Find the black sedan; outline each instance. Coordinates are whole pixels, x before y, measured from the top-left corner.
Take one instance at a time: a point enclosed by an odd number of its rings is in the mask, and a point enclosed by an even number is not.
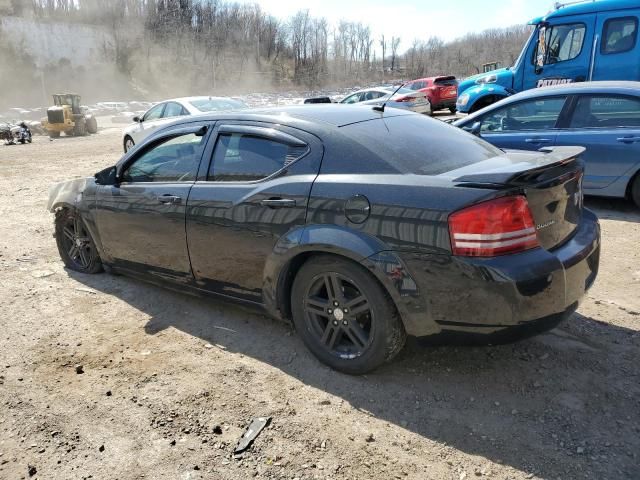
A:
[[[533,332],[552,327],[572,313],[596,277],[599,260],[600,230],[596,216],[582,206],[582,147],[559,147],[540,152],[503,152],[471,134],[419,114],[391,109],[382,112],[365,106],[316,105],[189,117],[163,128],[127,153],[119,162],[92,177],[54,185],[47,208],[55,214],[55,234],[60,254],[67,267],[85,273],[113,271],[259,306],[277,318],[292,322],[308,348],[321,360],[335,369],[354,374],[366,372],[393,358],[402,348],[407,335],[428,336],[443,332],[499,335],[505,332]]]

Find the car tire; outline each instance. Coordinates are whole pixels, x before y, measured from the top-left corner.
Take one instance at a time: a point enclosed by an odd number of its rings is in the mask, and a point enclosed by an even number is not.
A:
[[[130,136],[127,135],[124,139],[123,145],[124,149],[124,153],[127,153],[129,150],[135,146],[135,144],[133,140]]]
[[[295,278],[291,295],[293,323],[304,343],[319,360],[334,369],[348,374],[359,375],[369,372],[395,357],[406,343],[406,333],[398,313],[388,294],[371,273],[358,264],[335,256],[325,255],[311,258],[301,268]]]
[[[457,110],[457,108],[455,107],[449,107],[449,110],[451,114],[456,114]]]
[[[55,236],[58,249],[60,256],[66,267],[72,270],[84,273],[93,274],[101,272],[103,269],[101,260],[94,242],[85,224],[77,210],[69,208],[65,208],[56,212],[55,221]]]
[[[635,177],[631,186],[630,190],[630,194],[631,198],[637,207],[640,208],[640,173],[638,173]]]

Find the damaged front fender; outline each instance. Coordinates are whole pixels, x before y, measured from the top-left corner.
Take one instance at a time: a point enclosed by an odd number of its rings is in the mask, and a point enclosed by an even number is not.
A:
[[[60,208],[69,207],[78,208],[83,197],[83,194],[88,187],[94,185],[94,179],[91,177],[62,182],[52,186],[49,191],[49,197],[47,205],[47,211],[54,212]]]

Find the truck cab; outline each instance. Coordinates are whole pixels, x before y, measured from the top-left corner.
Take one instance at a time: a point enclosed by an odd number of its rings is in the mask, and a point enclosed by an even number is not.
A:
[[[534,19],[528,23],[534,27],[532,33],[515,63],[512,67],[495,70],[470,77],[460,82],[458,89],[457,111],[464,113],[472,113],[514,93],[534,88],[567,83],[602,80],[640,80],[640,45],[638,41],[638,32],[640,16],[640,0],[595,0],[556,5],[556,9],[543,17]]]

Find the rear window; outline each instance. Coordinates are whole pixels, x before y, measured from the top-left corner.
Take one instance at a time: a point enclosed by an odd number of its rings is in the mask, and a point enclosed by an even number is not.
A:
[[[354,151],[342,165],[336,167],[336,173],[401,174],[438,175],[501,155],[502,151],[481,139],[443,122],[420,115],[406,115],[352,124],[341,129],[354,143]]]
[[[457,86],[458,83],[455,77],[443,77],[435,79],[434,83],[439,86]]]
[[[244,102],[229,98],[227,99],[213,99],[191,100],[189,103],[201,112],[209,112],[244,109],[248,107]]]

